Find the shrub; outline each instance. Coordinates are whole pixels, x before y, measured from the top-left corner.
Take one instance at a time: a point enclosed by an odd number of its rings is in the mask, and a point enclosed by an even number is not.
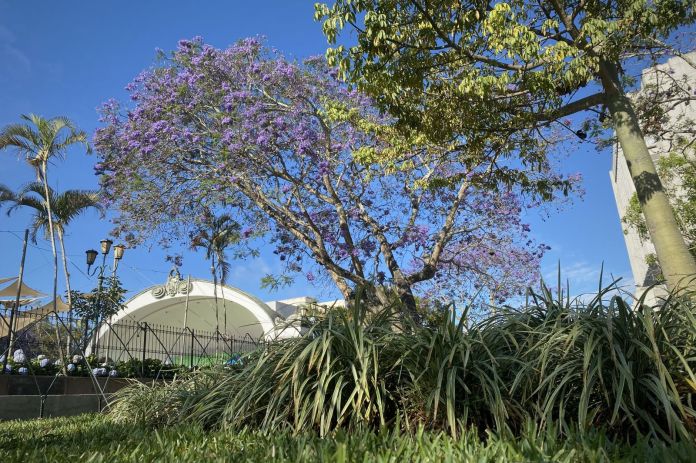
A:
[[[240,429],[247,427],[268,431],[288,429],[295,433],[313,430],[324,436],[339,429],[377,429],[388,424],[413,429],[422,426],[457,436],[464,427],[517,435],[531,423],[540,430],[563,434],[588,432],[597,427],[604,427],[610,435],[630,439],[644,434],[666,440],[694,437],[696,412],[691,404],[696,384],[696,322],[693,299],[675,294],[655,307],[646,307],[644,299],[637,301],[635,309],[609,285],[588,301],[564,299],[543,286],[539,294],[531,293],[528,303],[519,309],[501,308],[484,320],[472,321],[466,312],[449,315],[433,326],[412,326],[394,317],[393,307],[374,314],[358,299],[350,311],[330,312],[316,322],[303,337],[275,342],[244,358],[243,365],[231,369],[217,368],[179,380],[162,388],[126,390],[119,395],[115,411],[122,410],[124,421],[137,416],[146,422],[193,422],[209,427]],[[155,407],[159,400],[165,400],[161,413],[131,411],[132,406]]]

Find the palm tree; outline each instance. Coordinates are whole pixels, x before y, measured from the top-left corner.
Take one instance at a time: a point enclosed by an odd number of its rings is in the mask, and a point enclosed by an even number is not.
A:
[[[49,234],[53,255],[54,270],[53,283],[53,309],[56,310],[57,292],[58,259],[56,249],[51,198],[49,190],[48,169],[48,163],[55,157],[62,158],[69,147],[76,144],[81,144],[86,147],[87,153],[91,151],[86,135],[83,131],[78,130],[67,117],[56,117],[48,119],[32,114],[21,116],[25,123],[7,125],[0,132],[0,149],[15,149],[35,170],[38,182],[42,184],[44,191],[45,207]]]
[[[36,243],[38,234],[42,232],[46,239],[50,239],[51,229],[50,224],[52,223],[60,245],[66,285],[68,309],[72,309],[70,277],[64,239],[66,228],[72,220],[89,209],[94,207],[103,218],[105,210],[99,202],[99,197],[97,191],[72,189],[58,194],[50,187],[46,190],[45,185],[38,182],[31,182],[23,187],[18,193],[11,193],[7,187],[0,185],[0,200],[9,193],[8,201],[13,204],[7,210],[8,216],[20,208],[29,208],[33,210],[32,223],[30,229],[32,242]],[[52,208],[52,220],[49,219],[49,203]],[[44,194],[48,190],[48,197]]]
[[[61,251],[66,287],[68,310],[68,326],[72,325],[72,293],[70,283],[70,277],[64,240],[66,227],[72,220],[90,208],[98,210],[101,216],[104,217],[104,209],[99,200],[97,192],[90,190],[68,190],[57,195],[52,188],[48,187],[48,197],[45,196],[45,185],[39,182],[33,182],[26,185],[17,193],[13,193],[5,185],[0,185],[0,203],[4,200],[13,204],[7,211],[8,216],[21,207],[33,209],[32,224],[30,228],[32,242],[36,243],[38,235],[41,231],[46,239],[51,239],[51,222],[57,235]],[[70,336],[68,335],[66,342],[66,348],[69,355],[70,349]],[[52,215],[49,214],[49,204],[52,205]],[[54,295],[54,309],[56,300]]]
[[[211,261],[211,273],[213,277],[215,306],[216,314],[216,329],[219,333],[219,319],[217,297],[217,291],[218,275],[220,283],[224,286],[227,280],[230,268],[230,265],[226,257],[225,252],[229,246],[238,242],[240,237],[239,232],[239,224],[228,214],[223,214],[213,218],[209,223],[207,227],[201,227],[191,240],[191,249],[201,248],[205,250],[207,259]],[[226,315],[226,307],[224,311],[225,317],[224,324],[226,332],[227,325]],[[223,306],[224,304],[224,293],[223,295]]]

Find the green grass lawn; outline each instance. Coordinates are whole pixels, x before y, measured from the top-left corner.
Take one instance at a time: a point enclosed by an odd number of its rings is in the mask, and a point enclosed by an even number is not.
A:
[[[490,435],[484,441],[473,433],[466,433],[456,440],[441,433],[422,432],[409,435],[390,433],[339,433],[323,439],[312,435],[293,436],[287,433],[263,434],[256,432],[241,432],[207,431],[191,426],[166,427],[158,430],[129,425],[114,424],[106,415],[85,415],[76,417],[0,423],[0,462],[148,462],[152,461],[183,462],[299,462],[304,461],[375,462],[484,462],[541,462],[649,461],[654,463],[666,461],[696,461],[696,447],[686,443],[668,445],[643,441],[630,445],[615,445],[601,435],[557,440],[552,437],[541,437],[506,440]]]

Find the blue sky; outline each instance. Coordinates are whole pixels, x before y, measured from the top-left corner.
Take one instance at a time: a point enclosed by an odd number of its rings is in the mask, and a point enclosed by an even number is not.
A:
[[[219,1],[191,2],[164,0],[142,2],[0,1],[0,125],[17,122],[20,114],[32,112],[45,116],[66,115],[90,135],[98,125],[96,107],[109,98],[125,99],[125,85],[142,70],[152,65],[156,48],[172,50],[179,39],[199,35],[215,47],[225,47],[240,38],[261,35],[287,55],[299,58],[324,53],[326,46],[320,24],[313,22],[313,1]],[[552,247],[545,257],[542,270],[546,277],[555,279],[558,260],[576,292],[592,291],[597,284],[600,267],[604,262],[605,272],[630,280],[630,269],[608,175],[611,159],[610,149],[598,153],[588,142],[573,147],[563,157],[563,171],[584,173],[585,196],[544,219],[539,211],[532,212],[529,217],[534,237]],[[234,262],[229,283],[268,300],[305,295],[327,298],[339,296],[334,290],[314,287],[304,281],[275,292],[259,289],[259,281],[262,276],[279,268],[277,256],[264,249],[259,259]],[[110,231],[109,220],[100,220],[96,213],[90,213],[74,221],[68,232],[66,245],[71,262],[72,286],[85,291],[94,286],[94,279],[84,275],[84,250],[98,247],[98,241]],[[162,250],[142,248],[127,250],[119,272],[125,287],[135,291],[164,281],[169,268]],[[51,168],[52,186],[60,190],[71,188],[97,188],[97,180],[91,171],[96,159],[77,148]],[[3,212],[0,216],[0,277],[17,275],[21,251],[21,235],[29,215],[18,213],[9,218]],[[40,241],[28,251],[25,282],[50,294],[52,266],[49,242]],[[33,179],[33,172],[13,153],[0,151],[0,182],[14,188]],[[209,276],[209,267],[202,254],[185,253],[182,272],[197,277]]]

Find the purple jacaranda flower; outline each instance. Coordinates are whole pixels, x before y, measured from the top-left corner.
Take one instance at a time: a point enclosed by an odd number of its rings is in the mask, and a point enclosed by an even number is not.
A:
[[[321,160],[319,164],[319,171],[320,175],[325,175],[329,173],[330,171],[330,165],[328,161],[326,160]]]

